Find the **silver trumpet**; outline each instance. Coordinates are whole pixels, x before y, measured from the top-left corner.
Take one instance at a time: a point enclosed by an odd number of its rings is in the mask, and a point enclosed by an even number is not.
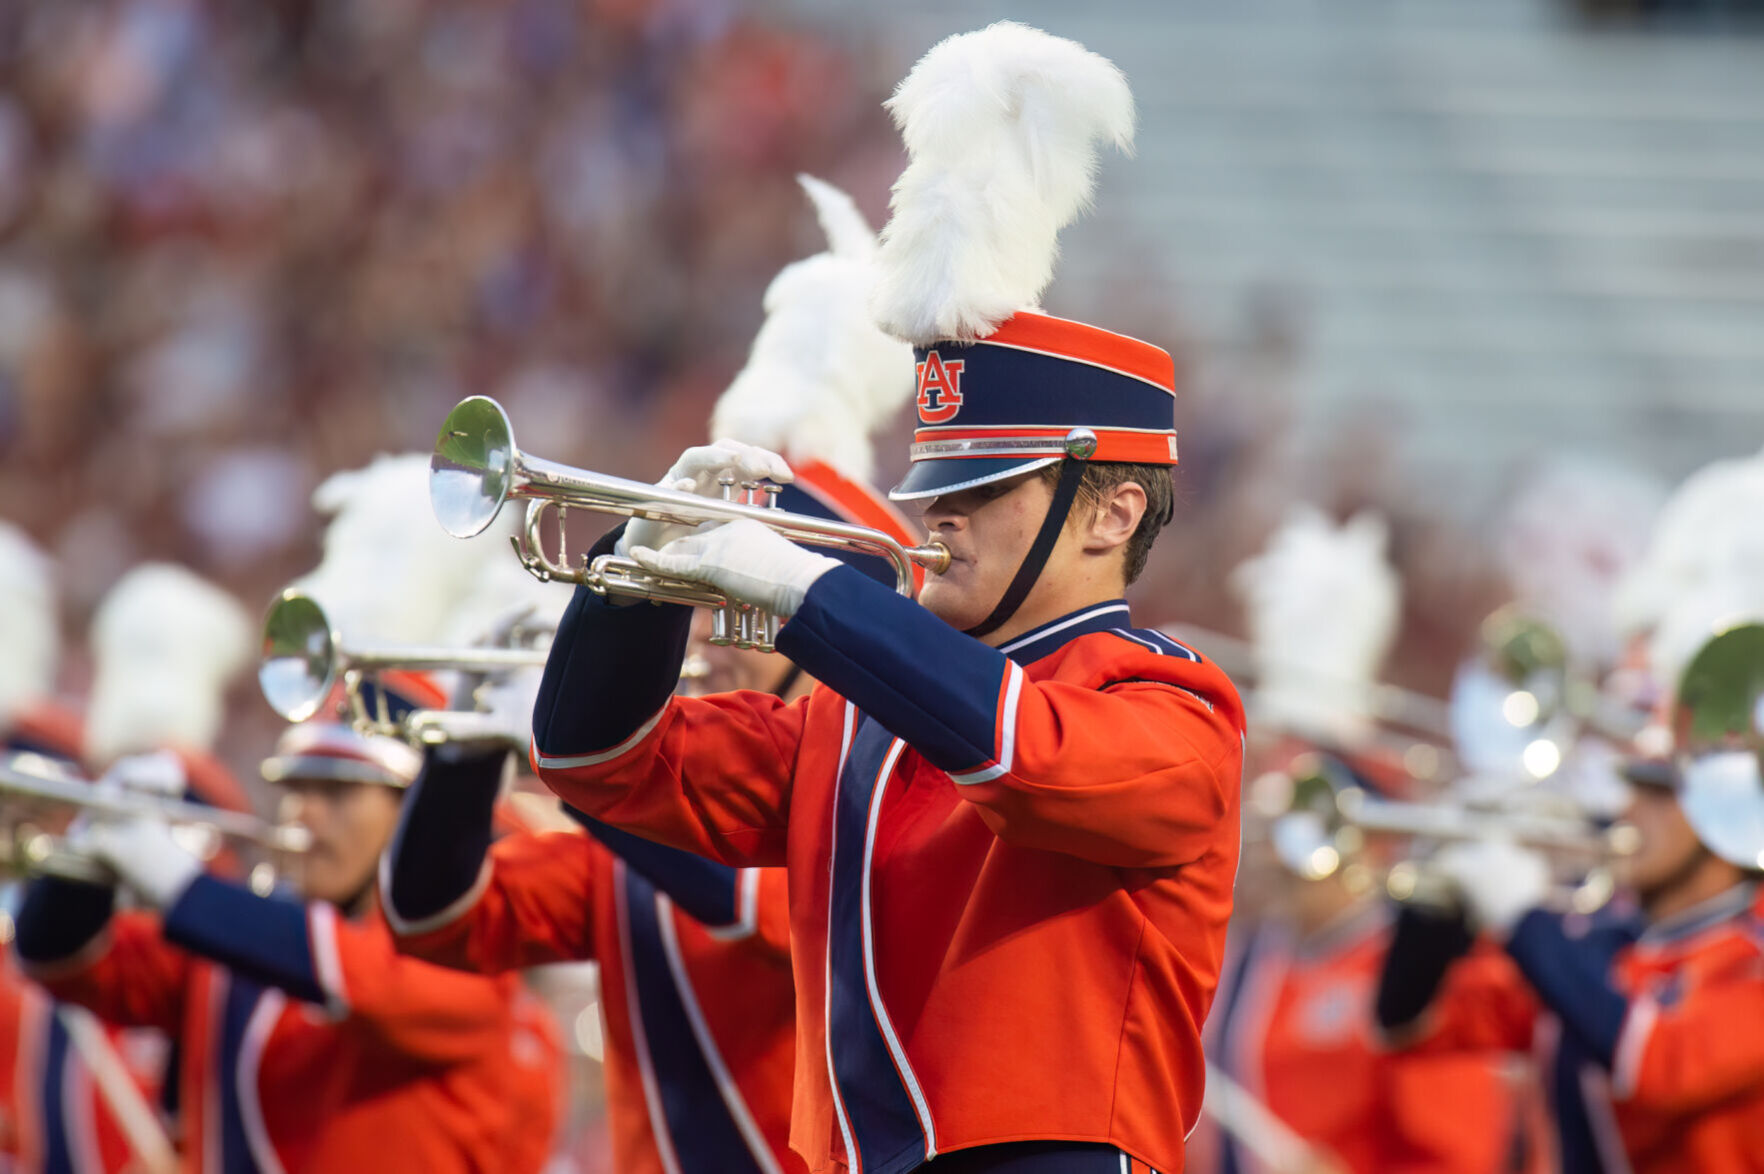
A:
[[[441,426],[431,463],[430,492],[434,511],[443,528],[456,537],[471,537],[487,529],[510,497],[528,500],[525,525],[512,542],[523,566],[538,578],[581,584],[600,595],[714,608],[712,643],[769,651],[775,646],[779,617],[733,600],[717,589],[697,582],[652,573],[634,561],[608,554],[571,563],[563,538],[563,522],[569,508],[691,526],[744,519],[759,521],[793,542],[877,555],[892,563],[901,595],[915,594],[914,566],[940,573],[948,567],[951,553],[940,542],[909,548],[882,531],[777,509],[778,485],[725,479],[721,501],[538,459],[517,449],[508,417],[499,404],[487,397],[471,397],[455,406]],[[555,510],[558,517],[558,554],[550,556],[542,539],[547,515]]]
[[[64,822],[71,809],[122,817],[147,817],[168,822],[180,844],[203,860],[214,858],[226,840],[238,840],[280,855],[297,855],[310,849],[311,835],[305,828],[273,824],[250,815],[150,793],[103,789],[71,773],[53,759],[33,753],[12,753],[0,761],[0,823],[7,833],[0,840],[0,868],[26,875],[46,875],[98,884],[112,884],[116,878],[106,866],[80,853],[49,827]]]
[[[1287,868],[1305,880],[1319,880],[1352,869],[1365,872],[1366,836],[1381,834],[1412,836],[1432,843],[1503,839],[1537,850],[1586,877],[1564,895],[1568,905],[1587,913],[1603,905],[1615,891],[1610,866],[1639,850],[1639,831],[1628,823],[1599,828],[1577,811],[1562,809],[1484,809],[1460,803],[1389,800],[1374,796],[1340,776],[1326,760],[1307,755],[1295,760],[1290,770],[1258,779],[1251,787],[1252,805],[1273,822],[1271,833],[1276,854]],[[1455,898],[1421,858],[1411,858],[1389,865],[1382,878],[1385,890],[1395,900],[1447,905]]]
[[[397,720],[391,714],[383,691],[377,691],[371,706],[362,686],[380,672],[448,670],[484,675],[545,665],[548,648],[532,646],[469,648],[385,645],[364,647],[345,643],[317,601],[292,587],[279,594],[266,615],[258,680],[267,701],[280,716],[291,722],[305,721],[321,711],[342,683],[342,706],[351,725],[361,732],[393,736],[420,746],[505,737],[488,714],[470,711],[416,710]],[[549,633],[515,627],[507,637],[519,646]]]

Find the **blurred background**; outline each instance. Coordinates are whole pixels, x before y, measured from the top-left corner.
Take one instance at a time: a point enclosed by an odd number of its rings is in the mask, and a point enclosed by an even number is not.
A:
[[[821,244],[793,175],[805,170],[845,187],[878,225],[903,155],[879,103],[917,57],[940,37],[1008,16],[1078,39],[1125,69],[1141,104],[1138,157],[1107,160],[1094,213],[1068,236],[1047,309],[1150,339],[1178,353],[1182,449],[1177,519],[1135,594],[1140,622],[1243,629],[1226,572],[1260,548],[1293,501],[1311,500],[1339,517],[1370,505],[1389,516],[1405,616],[1389,679],[1441,695],[1480,618],[1511,593],[1516,565],[1557,540],[1524,491],[1564,468],[1599,470],[1601,502],[1637,517],[1693,467],[1764,445],[1764,89],[1764,0],[1135,0],[1084,4],[934,0],[16,0],[0,6],[0,515],[23,526],[59,560],[69,647],[64,692],[84,692],[81,640],[95,603],[121,572],[145,558],[176,559],[221,582],[254,610],[317,561],[320,527],[307,498],[322,478],[386,451],[427,450],[448,407],[468,393],[498,396],[536,454],[648,481],[704,433],[711,404],[742,362],[773,273]],[[277,724],[247,681],[222,751],[250,779]],[[885,486],[904,464],[906,420],[880,454]],[[1515,511],[1532,521],[1515,553]]]

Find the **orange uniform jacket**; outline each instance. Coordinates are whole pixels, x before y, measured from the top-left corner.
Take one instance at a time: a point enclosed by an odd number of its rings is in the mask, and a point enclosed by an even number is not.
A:
[[[599,960],[605,1025],[605,1067],[615,1166],[622,1174],[718,1174],[798,1172],[805,1168],[787,1146],[794,1045],[785,879],[781,870],[748,869],[731,875],[730,915],[709,926],[685,913],[642,872],[588,834],[553,831],[517,833],[496,842],[480,884],[452,908],[412,926],[397,922],[400,950],[443,965],[489,974],[564,960]],[[656,854],[684,855],[649,845]]]
[[[672,699],[688,618],[683,607],[616,608],[580,590],[555,639],[535,715],[534,763],[553,790],[586,813],[736,866],[787,865],[798,1024],[793,1146],[816,1172],[848,1166],[868,1174],[899,1174],[942,1152],[1032,1138],[1111,1144],[1162,1171],[1181,1170],[1184,1139],[1200,1110],[1204,1076],[1199,1035],[1219,974],[1238,852],[1243,713],[1221,670],[1164,636],[1134,629],[1121,600],[1082,609],[995,649],[967,637],[848,566],[823,574],[781,633],[778,648],[824,685],[794,704],[756,693]]]
[[[561,1058],[548,1010],[521,991],[516,980],[465,976],[398,956],[382,920],[345,921],[332,906],[263,899],[205,875],[169,909],[164,930],[158,918],[136,913],[118,915],[79,954],[30,969],[59,998],[83,1005],[114,1024],[155,1026],[182,1041],[183,1164],[193,1174],[313,1174],[371,1169],[375,1174],[540,1171],[545,1164],[561,1104]],[[246,940],[265,933],[289,959],[275,979],[302,997],[168,943],[165,934],[206,922],[191,934]]]
[[[1518,924],[1508,944],[1519,971],[1485,972],[1482,981],[1449,983],[1422,1023],[1427,1033],[1417,1046],[1435,1048],[1500,1046],[1572,1052],[1591,1070],[1573,1081],[1586,1103],[1555,1108],[1584,1115],[1595,1155],[1579,1161],[1565,1152],[1564,1170],[1632,1171],[1636,1174],[1764,1174],[1764,1035],[1755,1029],[1764,1021],[1764,908],[1753,885],[1744,885],[1675,918],[1650,926],[1634,942],[1601,949],[1598,936],[1548,913],[1534,910]]]
[[[1357,1174],[1495,1174],[1512,1168],[1517,1109],[1513,1088],[1497,1067],[1497,1053],[1435,1055],[1388,1053],[1377,1038],[1371,1011],[1389,939],[1390,917],[1384,906],[1373,906],[1301,945],[1287,926],[1271,922],[1235,940],[1219,1000],[1207,1032],[1212,1060],[1305,1139],[1326,1148]],[[1244,1174],[1261,1169],[1242,1146],[1219,1137],[1220,1160],[1207,1168]]]
[[[0,962],[0,1112],[0,1169],[12,1174],[122,1174],[137,1157],[85,1059],[74,1043],[57,1006],[42,990],[22,977],[10,958]],[[123,1073],[133,1081],[144,1107],[155,1107],[165,1041],[154,1032],[134,1033],[110,1029],[106,1038]]]

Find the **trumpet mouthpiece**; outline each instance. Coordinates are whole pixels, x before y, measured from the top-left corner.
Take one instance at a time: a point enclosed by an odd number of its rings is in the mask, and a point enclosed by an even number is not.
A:
[[[933,574],[941,575],[947,571],[952,561],[952,555],[947,546],[940,542],[932,542],[920,547],[911,548],[908,553],[912,561]]]

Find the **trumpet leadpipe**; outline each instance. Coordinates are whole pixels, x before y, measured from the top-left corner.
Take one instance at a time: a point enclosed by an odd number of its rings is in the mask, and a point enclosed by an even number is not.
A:
[[[37,804],[63,806],[124,818],[149,818],[203,830],[280,852],[299,853],[310,848],[311,834],[304,828],[274,824],[250,815],[167,796],[104,788],[58,771],[50,760],[31,754],[13,754],[0,767],[0,801],[22,800]]]

